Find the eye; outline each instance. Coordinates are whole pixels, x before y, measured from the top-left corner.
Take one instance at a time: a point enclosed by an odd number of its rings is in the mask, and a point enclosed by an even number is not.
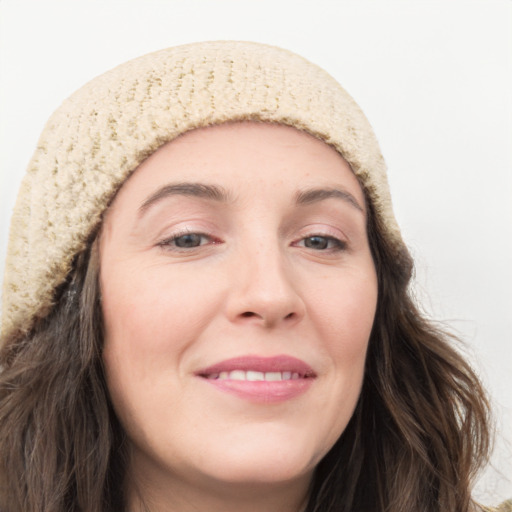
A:
[[[297,245],[306,247],[306,248],[315,250],[319,251],[332,250],[342,250],[346,248],[346,243],[334,237],[329,236],[317,235],[313,235],[304,238],[297,243]]]
[[[186,233],[188,234],[181,235],[174,238],[173,241],[175,246],[181,248],[188,248],[197,247],[201,245],[205,242],[206,237],[204,235],[196,233]]]
[[[191,249],[195,248],[212,243],[215,243],[211,236],[203,233],[186,232],[175,235],[158,243],[158,245],[165,248],[176,249]]]

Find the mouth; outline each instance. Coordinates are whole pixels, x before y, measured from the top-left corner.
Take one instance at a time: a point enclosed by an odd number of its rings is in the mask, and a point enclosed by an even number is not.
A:
[[[305,362],[294,357],[283,355],[271,357],[245,356],[226,360],[199,371],[195,374],[219,390],[249,401],[269,403],[285,401],[296,397],[306,392],[317,376],[312,368]]]
[[[291,380],[296,380],[307,377],[295,372],[286,371],[280,372],[263,372],[252,370],[245,371],[243,370],[234,370],[229,372],[225,371],[218,373],[208,374],[204,377],[208,379],[221,380],[252,381],[252,382],[263,381],[271,382]]]

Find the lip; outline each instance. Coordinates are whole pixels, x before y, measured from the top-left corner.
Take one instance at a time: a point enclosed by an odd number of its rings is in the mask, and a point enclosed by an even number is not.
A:
[[[239,398],[253,402],[272,403],[290,400],[306,392],[317,377],[314,371],[306,362],[292,356],[282,355],[267,357],[248,355],[222,361],[196,372],[196,376],[202,378],[204,382],[223,392],[234,395]],[[288,375],[287,380],[235,380],[228,377],[219,378],[220,373],[225,375],[237,370],[245,372],[253,371],[263,373],[273,373],[280,372]]]

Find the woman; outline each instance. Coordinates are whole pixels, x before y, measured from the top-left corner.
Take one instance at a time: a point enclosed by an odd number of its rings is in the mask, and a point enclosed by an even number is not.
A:
[[[219,42],[181,46],[133,60],[90,82],[62,105],[46,126],[21,189],[14,215],[4,283],[0,391],[1,504],[6,511],[282,511],[476,511],[470,487],[477,469],[486,461],[489,445],[488,404],[474,371],[452,347],[450,338],[423,319],[407,292],[413,266],[393,215],[382,155],[364,115],[343,89],[325,72],[288,51],[253,43]]]

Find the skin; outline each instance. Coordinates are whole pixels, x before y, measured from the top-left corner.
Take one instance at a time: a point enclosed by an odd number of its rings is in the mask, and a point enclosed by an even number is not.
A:
[[[190,132],[153,153],[124,184],[106,215],[100,238],[101,287],[106,336],[104,352],[105,371],[113,405],[129,438],[132,454],[127,491],[132,511],[142,510],[142,501],[151,511],[296,512],[303,508],[314,468],[341,435],[353,412],[361,390],[366,352],[377,303],[377,280],[367,238],[365,201],[362,189],[346,161],[331,147],[309,135],[290,127],[257,123],[233,123]],[[227,359],[247,355],[269,356],[288,355],[301,359],[315,371],[307,391],[284,401],[253,400],[227,393],[197,375],[199,370]],[[217,186],[228,197],[200,197],[188,187],[166,194],[162,187],[186,182]],[[312,194],[297,205],[298,193],[319,188],[340,193]]]

